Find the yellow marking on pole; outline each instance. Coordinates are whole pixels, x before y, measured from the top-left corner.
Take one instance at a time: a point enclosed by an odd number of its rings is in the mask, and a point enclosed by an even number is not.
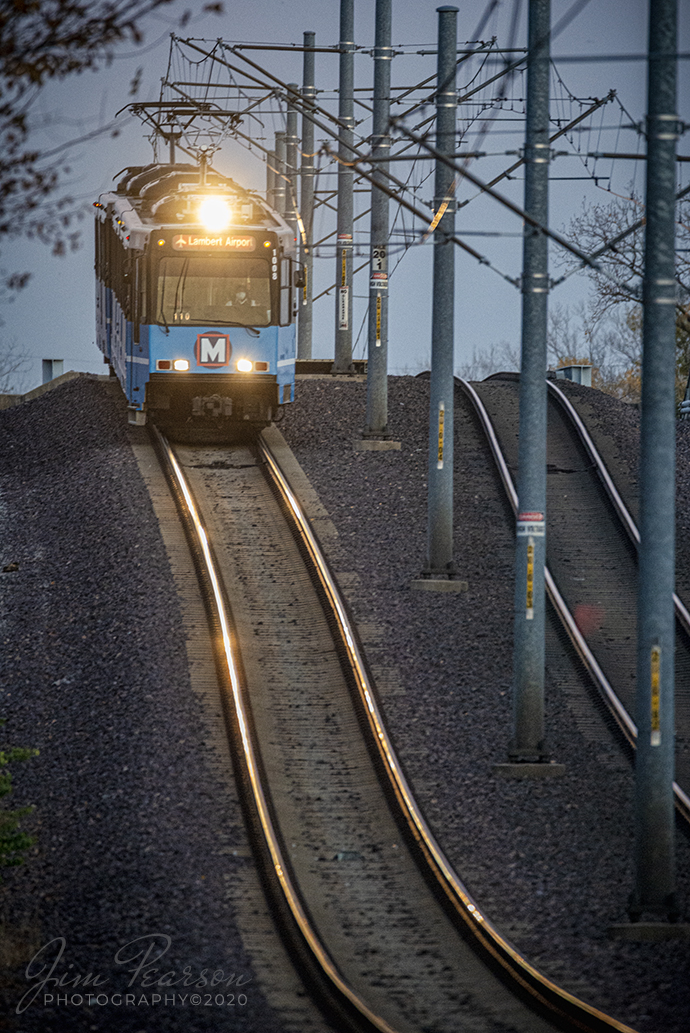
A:
[[[661,744],[660,709],[660,658],[661,650],[659,645],[651,647],[650,660],[651,688],[651,732],[650,745],[657,746]]]
[[[534,615],[534,562],[535,548],[534,544],[530,539],[527,549],[527,566],[526,589],[526,620],[532,620]]]
[[[344,287],[347,285],[347,251],[343,247],[342,251],[341,274],[341,286]]]
[[[302,304],[305,305],[307,304],[307,294],[308,272],[308,268],[305,264],[304,269],[303,299]]]
[[[381,296],[379,292],[376,298],[376,345],[378,348],[381,344]]]
[[[460,177],[456,175],[449,189],[448,193],[442,202],[434,216],[428,228],[423,235],[423,243],[435,230],[446,211],[451,200],[455,192],[458,181]]]
[[[444,453],[444,432],[445,410],[444,402],[439,402],[438,425],[438,439],[437,462],[437,469],[443,469]]]

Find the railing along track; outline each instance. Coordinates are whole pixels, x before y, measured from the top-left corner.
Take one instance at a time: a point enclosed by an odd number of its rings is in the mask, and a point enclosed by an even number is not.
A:
[[[375,748],[388,777],[390,795],[396,801],[422,864],[431,872],[455,921],[473,948],[523,1002],[560,1030],[614,1030],[631,1033],[630,1028],[573,996],[539,973],[498,931],[471,896],[433,836],[413,796],[384,725],[362,652],[344,603],[316,537],[272,449],[264,438],[260,445],[262,457],[304,549],[309,556],[339,632]],[[221,651],[219,670],[229,687],[242,750],[242,762],[261,833],[263,855],[270,865],[271,883],[279,887],[295,927],[337,1001],[331,1009],[349,1028],[395,1032],[392,1026],[366,1002],[346,980],[310,920],[309,905],[301,897],[277,829],[269,795],[262,782],[262,763],[254,741],[251,712],[242,682],[242,667],[226,595],[214,562],[213,549],[196,504],[174,452],[159,432],[155,431],[159,451],[179,502],[184,504],[184,521],[198,562],[203,565],[202,584],[207,586],[208,605],[218,626]]]

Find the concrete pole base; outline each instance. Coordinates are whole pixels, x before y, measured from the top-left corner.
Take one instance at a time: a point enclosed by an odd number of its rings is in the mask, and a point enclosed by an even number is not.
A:
[[[400,450],[401,446],[401,442],[388,439],[364,438],[359,439],[353,439],[353,448],[357,451],[377,451]]]
[[[564,776],[566,769],[565,765],[549,761],[544,762],[506,762],[493,765],[492,770],[494,775],[510,778],[530,778],[534,779]]]

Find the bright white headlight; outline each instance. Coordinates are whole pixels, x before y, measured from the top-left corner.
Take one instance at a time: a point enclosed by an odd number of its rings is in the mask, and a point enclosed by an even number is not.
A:
[[[185,359],[177,359],[173,361],[173,368],[178,371],[188,371],[190,367],[189,360]]]
[[[244,359],[239,359],[236,364],[238,371],[243,372],[251,372],[253,368],[253,364],[250,360]]]
[[[199,207],[199,214],[200,220],[206,229],[211,232],[216,232],[225,229],[229,224],[231,220],[231,210],[226,200],[219,197],[207,197],[201,203]]]

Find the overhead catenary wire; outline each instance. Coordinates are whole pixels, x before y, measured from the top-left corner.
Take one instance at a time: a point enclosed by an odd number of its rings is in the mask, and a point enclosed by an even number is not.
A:
[[[522,218],[535,228],[545,233],[558,243],[586,262],[587,257],[558,234],[543,226],[529,216],[516,204],[496,191],[465,168],[460,166],[453,160],[435,149],[427,140],[402,126],[400,118],[392,118],[391,121],[394,127],[415,143],[425,148],[430,156],[448,166],[461,176],[467,179],[481,190],[508,208],[515,214]]]
[[[402,196],[405,191],[419,189],[409,184],[409,175],[406,183],[399,180],[392,174],[388,173],[387,178],[393,189],[386,189],[387,194],[404,207],[417,218],[428,224],[430,218]],[[588,265],[604,275],[605,271],[596,266],[596,259],[584,254],[572,246],[565,238],[546,227],[534,227],[546,233],[560,246],[569,251],[582,262],[581,268]],[[289,99],[296,107],[301,108],[301,97],[275,76],[267,72],[244,55],[237,53],[237,57],[247,62],[275,83],[277,87],[284,89]],[[486,265],[508,282],[519,287],[519,280],[513,278],[497,269],[490,261],[456,237],[452,241],[459,246],[482,264]],[[337,118],[317,104],[309,113],[312,118],[316,112],[338,127],[332,129],[315,119],[316,127],[338,141],[339,137],[337,130],[340,126]],[[190,46],[202,55],[199,64],[209,58],[226,66],[231,73],[240,70],[217,53],[209,53],[203,50],[190,40],[177,39],[177,42],[185,46]],[[433,148],[429,147],[424,138],[417,138],[408,130],[401,126],[401,118],[391,120],[402,133],[410,138],[412,147],[416,143],[427,150],[429,157],[434,157]],[[361,167],[367,163],[367,155],[362,153],[360,148],[355,148],[356,159],[353,163],[361,177],[370,182],[373,177]],[[232,134],[243,139],[249,144],[261,151],[268,157],[269,151],[258,143],[255,138],[250,138],[235,126],[231,130]],[[491,185],[482,183],[477,177],[473,177],[466,168],[459,170],[460,174],[470,182],[474,181],[482,193],[488,193]],[[574,129],[587,116],[588,112],[581,114],[551,138],[555,139]],[[252,80],[253,84],[267,90],[273,90],[273,95],[277,95],[276,86],[272,88],[255,76],[249,75],[246,71],[242,73]],[[494,197],[500,203],[505,204],[517,215],[522,218],[524,214],[519,208],[498,194]],[[325,143],[321,151],[336,163],[338,158]],[[517,61],[503,68],[500,76],[493,78],[499,78],[511,71],[511,67],[517,67],[521,62]],[[610,99],[610,95],[601,102],[595,100],[592,110],[605,103]],[[477,55],[483,55],[488,52],[479,48],[471,52],[472,56]],[[487,88],[487,82],[476,87],[476,91]],[[511,173],[512,169],[504,173],[498,178],[503,178]],[[226,44],[222,49],[226,52],[228,48]],[[465,93],[466,98],[471,94]],[[465,200],[462,204],[469,203]],[[563,277],[557,283],[562,282]],[[402,154],[399,159],[403,160]],[[410,113],[406,111],[405,116]],[[521,163],[516,163],[515,167]]]
[[[388,171],[384,176],[394,185],[395,189],[377,181],[378,188],[402,205],[423,222],[428,224],[429,220],[428,215],[409,202],[400,194],[406,190],[406,184]],[[514,286],[519,288],[519,281],[498,269],[486,256],[482,255],[454,235],[450,240],[480,263],[490,268],[502,278]],[[340,134],[316,118],[316,114],[324,115],[342,129],[341,121],[318,105],[311,105],[308,112],[309,116],[317,128],[340,143]],[[300,93],[267,71],[266,76],[287,92],[290,103],[302,111],[305,107]],[[356,156],[356,160],[351,164],[358,169],[359,174],[370,182],[374,182],[374,175],[361,169],[362,163],[366,164],[366,156],[354,145],[351,150]],[[213,52],[205,56],[226,65],[230,70],[235,70],[230,63]],[[332,160],[340,161],[337,155],[324,143],[323,150]],[[242,55],[237,55],[254,67],[263,72],[259,65]],[[206,53],[186,39],[183,43],[202,53]],[[233,132],[246,137],[236,127]],[[264,152],[268,153],[267,148],[261,148]]]
[[[535,220],[517,205],[485,183],[478,177],[439,152],[422,138],[401,126],[401,119],[397,118],[391,120],[397,129],[410,139],[426,148],[428,153],[453,169],[461,176],[469,180],[482,191],[521,218],[525,222],[545,235],[581,261],[583,267],[587,266],[606,278],[613,280],[606,270],[597,264],[596,259],[587,255],[560,234]],[[635,288],[630,288],[632,294],[635,294]]]
[[[636,232],[644,226],[646,222],[644,215],[629,227],[622,231],[601,247],[594,252],[589,256],[591,260],[596,260],[604,256],[608,251],[616,249],[617,245],[629,236]],[[584,264],[570,270],[561,277],[555,282],[558,286],[576,272],[580,271],[584,268]],[[690,185],[676,193],[675,198],[676,202],[690,194]],[[630,300],[639,300],[634,294]]]
[[[592,106],[582,113],[576,118],[549,138],[549,143],[553,143],[604,105],[610,102],[615,96],[615,91],[611,91],[604,99],[596,99]],[[502,180],[510,176],[511,173],[524,164],[525,159],[522,156],[519,160],[502,173],[490,181],[487,186],[492,187]],[[463,204],[470,203],[466,200]]]

